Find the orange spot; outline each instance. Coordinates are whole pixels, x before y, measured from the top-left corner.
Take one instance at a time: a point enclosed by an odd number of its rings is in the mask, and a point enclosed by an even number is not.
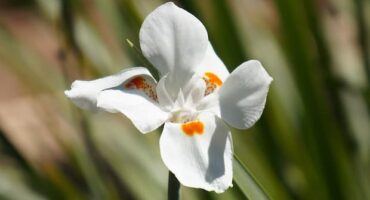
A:
[[[202,122],[200,121],[190,121],[192,122],[183,123],[182,125],[182,129],[185,134],[189,136],[193,136],[195,134],[199,134],[199,135],[203,133],[204,131],[204,126]]]
[[[221,79],[215,74],[211,72],[206,72],[205,75],[208,79],[209,81],[210,82],[218,86],[221,86],[223,83]]]
[[[124,87],[125,87],[128,89],[134,89],[139,90],[145,93],[148,97],[157,102],[158,102],[157,95],[156,91],[155,90],[153,87],[153,85],[148,83],[143,77],[139,76],[132,79],[127,83],[126,83]]]
[[[142,89],[144,88],[146,84],[145,85],[145,80],[144,78],[139,76],[139,77],[134,78],[127,83],[126,86],[127,88],[131,88]]]

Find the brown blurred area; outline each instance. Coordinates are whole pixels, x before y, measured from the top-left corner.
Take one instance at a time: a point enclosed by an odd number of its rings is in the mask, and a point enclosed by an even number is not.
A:
[[[61,107],[57,107],[60,103],[47,92],[41,88],[30,86],[30,80],[26,80],[18,73],[26,73],[16,70],[12,70],[12,66],[4,60],[0,59],[0,78],[1,82],[0,89],[2,91],[0,95],[0,126],[2,131],[27,159],[30,163],[42,165],[58,160],[63,160],[64,155],[59,143],[55,140],[69,140],[77,138],[73,132],[73,128],[67,123]],[[19,7],[17,2],[11,1],[5,1],[0,4],[0,20],[1,28],[5,29],[19,41],[25,47],[25,51],[32,51],[32,54],[38,54],[48,66],[56,68],[53,70],[60,70],[61,62],[58,55],[61,48],[58,37],[53,27],[49,26],[30,5],[26,5]],[[18,59],[22,59],[21,55]]]

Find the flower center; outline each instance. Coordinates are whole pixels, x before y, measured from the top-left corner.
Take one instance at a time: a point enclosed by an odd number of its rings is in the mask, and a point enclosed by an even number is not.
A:
[[[197,115],[195,111],[191,109],[190,109],[182,108],[184,109],[180,109],[171,113],[171,116],[170,121],[174,123],[184,123],[192,121],[196,119],[197,117]]]

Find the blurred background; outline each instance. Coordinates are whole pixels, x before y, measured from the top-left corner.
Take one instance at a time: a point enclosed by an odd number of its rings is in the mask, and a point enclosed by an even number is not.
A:
[[[149,200],[166,198],[168,172],[160,158],[158,142],[160,132],[145,135],[139,134],[127,118],[120,114],[84,112],[70,103],[62,92],[76,79],[93,79],[117,72],[123,68],[145,65],[141,55],[137,53],[139,28],[145,16],[165,1],[157,0],[0,0],[0,195],[0,199],[23,200],[60,199],[108,199]],[[274,79],[269,94],[264,114],[253,128],[244,131],[232,130],[235,152],[256,180],[272,199],[370,199],[370,7],[369,0],[177,0],[176,4],[198,17],[205,25],[216,51],[231,71],[246,59],[259,59]],[[196,189],[182,188],[183,199],[235,199],[248,199],[238,185],[234,184],[233,188],[222,194],[210,193]],[[126,38],[133,42],[134,48],[127,43]]]

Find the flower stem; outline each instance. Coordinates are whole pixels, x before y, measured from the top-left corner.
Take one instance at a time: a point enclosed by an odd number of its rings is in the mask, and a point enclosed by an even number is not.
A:
[[[180,184],[176,177],[175,176],[172,172],[169,172],[168,183],[168,200],[179,200],[180,198]]]

